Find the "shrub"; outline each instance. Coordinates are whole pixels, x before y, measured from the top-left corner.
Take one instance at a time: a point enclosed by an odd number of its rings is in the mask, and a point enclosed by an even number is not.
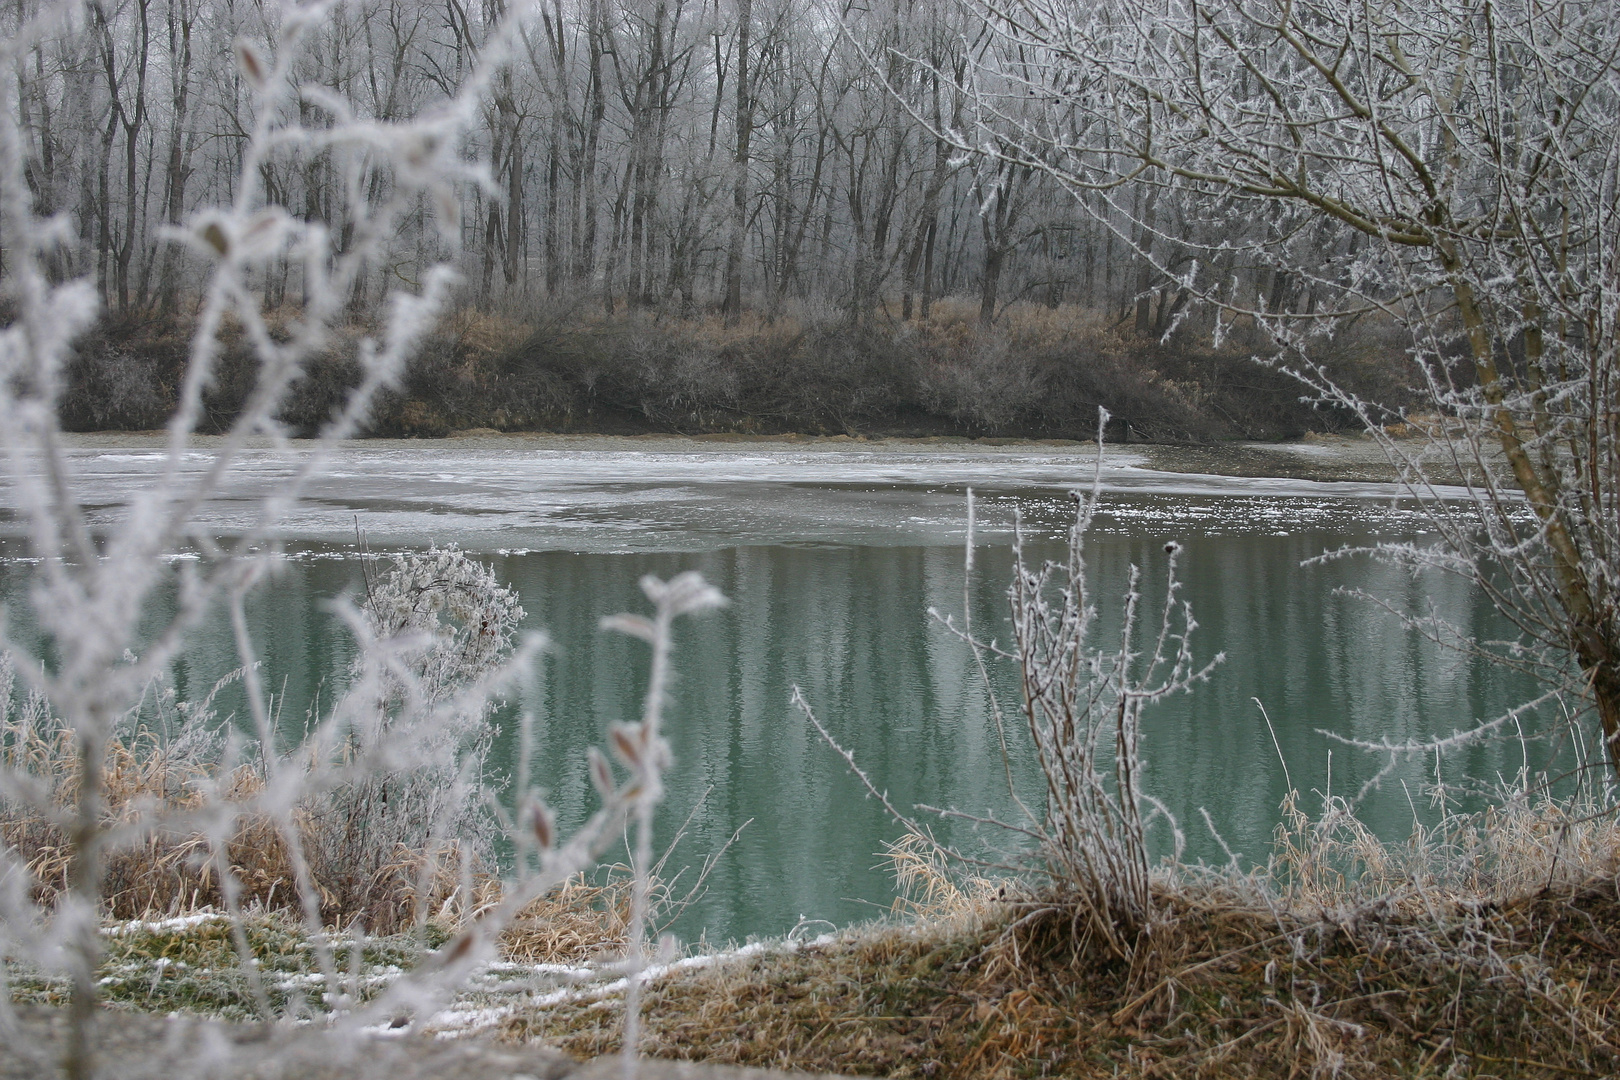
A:
[[[972,652],[1006,761],[1011,761],[1011,741],[1021,731],[1030,741],[1044,786],[1037,799],[1019,792],[1009,764],[1005,781],[1022,817],[1009,823],[943,809],[942,815],[998,826],[1034,845],[1001,866],[1019,876],[1034,874],[1053,887],[1043,905],[1068,910],[1086,940],[1094,940],[1121,961],[1135,958],[1140,937],[1154,928],[1155,915],[1147,832],[1157,817],[1173,832],[1178,857],[1182,838],[1169,812],[1141,788],[1140,717],[1144,708],[1205,681],[1223,655],[1201,665],[1193,660],[1191,636],[1196,627],[1189,606],[1177,601],[1176,544],[1167,544],[1166,597],[1156,623],[1143,622],[1138,569],[1132,566],[1117,639],[1102,648],[1094,644],[1097,611],[1090,598],[1083,554],[1084,538],[1100,496],[1099,483],[1088,496],[1076,492],[1077,514],[1068,534],[1068,558],[1032,568],[1024,559],[1022,521],[1015,521],[1013,582],[1008,590],[1014,646],[1006,651],[976,636],[966,609],[961,620],[932,611]],[[902,853],[904,865],[919,867],[917,844],[924,843],[945,861],[985,864],[932,840],[930,831],[891,804],[819,721],[796,687],[793,702],[913,838]],[[1015,706],[999,701],[989,670],[998,659],[1016,664],[1022,693]],[[973,500],[969,492],[966,575],[972,578],[974,534]]]
[[[153,688],[142,700],[157,703],[156,716],[130,711],[106,747],[101,780],[105,829],[135,828],[154,812],[183,820],[219,804],[238,810],[218,846],[205,828],[159,828],[108,852],[104,893],[108,915],[123,918],[206,905],[226,906],[226,877],[234,879],[235,901],[296,907],[299,902],[298,861],[305,861],[324,921],[361,923],[379,932],[390,933],[442,904],[458,886],[457,864],[467,861],[481,879],[489,879],[491,828],[481,776],[491,734],[488,699],[454,700],[509,659],[522,607],[489,567],[453,549],[395,555],[392,568],[369,582],[364,624],[377,641],[388,642],[406,677],[381,680],[389,691],[353,717],[334,765],[338,770],[367,754],[363,739],[386,743],[373,768],[354,778],[319,784],[290,810],[288,830],[255,806],[265,795],[274,748],[230,765],[226,733],[212,706],[215,694],[242,673],[231,674],[201,703],[174,702],[172,689]],[[17,706],[10,695],[15,675],[8,655],[0,660],[0,764],[46,788],[46,804],[65,811],[78,797],[80,748],[74,733],[36,692]],[[20,799],[0,799],[0,837],[28,869],[37,903],[52,907],[65,891],[73,845],[61,825]],[[328,766],[295,758],[282,766],[324,771]],[[419,720],[446,706],[432,724]]]
[[[1115,416],[1109,437],[1175,442],[1282,438],[1355,426],[1348,412],[1301,401],[1299,384],[1282,372],[1259,365],[1239,344],[1216,348],[1188,331],[1167,342],[1140,340],[1082,309],[1015,306],[988,332],[946,303],[932,323],[852,326],[839,320],[746,320],[729,329],[716,319],[674,319],[643,312],[596,320],[571,309],[544,313],[531,325],[460,312],[424,340],[396,387],[380,391],[363,430],[376,436],[438,436],[477,427],[622,433],[646,431],[1089,437],[1099,405]],[[88,345],[63,408],[64,422],[81,429],[139,423],[157,427],[173,404],[181,364],[164,334],[128,327]],[[275,414],[295,434],[314,435],[363,379],[353,349],[361,330],[350,326],[335,345],[307,359]],[[1394,374],[1398,357],[1377,323],[1367,321],[1342,336],[1324,362],[1345,383],[1393,412],[1412,400]],[[204,401],[206,430],[223,430],[242,409],[253,384],[254,354],[239,337],[228,338]]]

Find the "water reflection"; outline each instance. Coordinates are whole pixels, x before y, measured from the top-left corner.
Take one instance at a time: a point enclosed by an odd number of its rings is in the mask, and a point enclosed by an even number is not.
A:
[[[501,576],[519,590],[531,627],[544,628],[557,644],[534,688],[503,710],[494,766],[502,774],[510,765],[518,710],[534,711],[542,754],[536,770],[565,827],[586,817],[594,801],[582,754],[611,721],[637,715],[645,669],[644,645],[597,629],[602,615],[646,608],[635,582],[641,574],[698,569],[732,598],[731,608],[680,626],[675,657],[679,674],[669,727],[677,762],[660,827],[665,838],[707,792],[676,861],[697,860],[748,824],[676,931],[713,940],[786,931],[802,917],[842,923],[874,914],[892,899],[892,884],[878,852],[899,830],[788,704],[790,685],[799,684],[825,723],[899,806],[925,802],[980,814],[1011,816],[999,744],[972,656],[926,613],[961,611],[964,601],[962,550],[952,546],[773,545],[679,553],[579,554],[556,551],[492,556]],[[1458,581],[1407,575],[1360,559],[1302,567],[1300,563],[1348,539],[1342,531],[1288,535],[1197,535],[1184,538],[1184,593],[1201,625],[1195,639],[1198,656],[1228,655],[1208,686],[1156,708],[1145,717],[1146,788],[1165,800],[1187,831],[1190,858],[1225,858],[1197,812],[1206,807],[1229,846],[1250,861],[1264,858],[1285,785],[1277,750],[1252,698],[1264,702],[1296,786],[1325,791],[1332,745],[1317,728],[1370,740],[1418,738],[1470,725],[1530,696],[1534,688],[1515,675],[1436,650],[1376,606],[1338,591],[1354,585],[1410,611],[1431,604],[1464,629],[1492,638],[1505,630],[1484,599]],[[344,678],[353,646],[325,608],[360,580],[354,559],[289,560],[274,583],[252,598],[248,615],[270,686],[282,700],[282,726],[292,734]],[[1092,540],[1088,560],[1105,643],[1132,563],[1143,566],[1149,607],[1162,601],[1165,537],[1113,530]],[[982,548],[966,596],[982,634],[1008,640],[1005,594],[1012,554],[1000,544]],[[198,697],[238,661],[220,618],[174,664],[180,695]],[[1368,799],[1367,819],[1390,836],[1404,834],[1433,762],[1410,762]],[[1445,766],[1483,779],[1518,767],[1520,747],[1498,743],[1473,749]],[[1358,787],[1378,763],[1340,746],[1332,755],[1331,784],[1336,793]],[[1005,845],[1006,839],[943,821],[941,831],[965,844]],[[1039,800],[1032,766],[1018,742],[1011,762],[1022,791]],[[1016,707],[1016,673],[1002,666],[994,673],[1005,702]],[[6,569],[6,592],[15,598],[25,567]],[[1060,549],[1048,539],[1035,554],[1056,557]]]

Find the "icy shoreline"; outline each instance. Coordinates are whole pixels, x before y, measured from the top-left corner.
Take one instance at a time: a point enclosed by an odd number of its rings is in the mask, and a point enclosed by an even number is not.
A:
[[[1232,444],[1196,447],[1137,444],[1104,447],[1100,470],[1095,443],[1048,441],[818,437],[506,435],[482,431],[436,440],[354,440],[332,446],[275,534],[291,554],[353,551],[359,529],[373,552],[451,544],[489,554],[555,551],[602,553],[698,551],[762,544],[957,545],[965,533],[964,494],[970,487],[982,495],[981,535],[988,544],[1007,540],[1015,508],[1035,530],[1066,492],[1098,483],[1122,520],[1163,519],[1165,526],[1264,532],[1316,528],[1328,520],[1359,529],[1411,528],[1393,508],[1406,494],[1377,444],[1364,438],[1320,437],[1292,444]],[[66,438],[76,488],[96,527],[113,528],[162,470],[167,446],[163,433],[104,433]],[[309,463],[313,442],[257,440],[243,451],[215,497],[199,508],[199,524],[220,537],[248,530],[263,499]],[[180,469],[202,472],[217,439],[193,439]],[[22,520],[0,512],[0,537],[22,538]],[[17,501],[0,489],[0,506]]]
[[[664,435],[563,434],[475,429],[436,439],[362,439],[340,442],[337,453],[408,451],[532,451],[572,453],[727,456],[742,453],[805,455],[933,456],[989,460],[1033,457],[1094,460],[1095,443],[1058,439],[1026,440],[1003,438],[972,439],[956,436],[912,438],[854,438],[847,436]],[[1364,437],[1313,435],[1303,440],[1275,443],[1223,443],[1200,445],[1137,443],[1107,445],[1104,458],[1109,466],[1136,466],[1150,471],[1214,476],[1335,481],[1393,482],[1396,475],[1376,443]],[[65,435],[64,443],[71,448],[104,453],[123,449],[146,454],[163,452],[168,442],[165,432],[97,432]],[[215,436],[194,436],[190,445],[203,452],[221,440]],[[284,445],[289,452],[307,451],[314,444],[306,440],[287,440]],[[269,438],[250,441],[250,450],[273,450]]]

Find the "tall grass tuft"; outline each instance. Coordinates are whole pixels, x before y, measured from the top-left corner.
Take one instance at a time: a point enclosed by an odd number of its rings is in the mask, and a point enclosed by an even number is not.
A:
[[[1122,625],[1107,645],[1097,645],[1097,612],[1086,577],[1083,542],[1100,498],[1101,438],[1097,473],[1089,493],[1073,492],[1076,507],[1065,560],[1033,566],[1026,560],[1022,521],[1015,521],[1014,578],[1008,592],[1013,634],[1011,650],[977,637],[965,604],[962,619],[932,611],[971,651],[999,738],[1009,795],[1021,816],[1010,822],[925,806],[917,809],[1000,827],[1032,848],[1001,867],[1019,876],[1034,875],[1054,887],[1054,902],[1070,911],[1083,936],[1124,962],[1135,958],[1138,940],[1154,926],[1154,889],[1148,849],[1148,831],[1159,820],[1170,830],[1179,857],[1183,838],[1165,806],[1142,789],[1141,716],[1145,708],[1206,681],[1223,654],[1201,664],[1195,660],[1190,639],[1197,626],[1189,606],[1177,599],[1176,544],[1166,545],[1166,596],[1156,620],[1143,619],[1139,569],[1133,566],[1122,602]],[[933,841],[931,831],[891,803],[820,722],[796,687],[793,702],[894,817],[906,825],[911,839],[896,855],[914,879],[926,882],[938,868],[918,862],[918,843],[948,861],[983,862]],[[1012,740],[1021,733],[1030,741],[1043,783],[1038,799],[1020,791],[1012,772]],[[990,665],[1004,661],[1017,666],[1021,692],[1017,705],[1004,705],[995,689]],[[964,592],[973,577],[974,503],[969,491]],[[1099,415],[1099,430],[1109,421],[1105,411]]]
[[[1189,606],[1178,599],[1177,543],[1166,544],[1165,598],[1156,620],[1144,619],[1139,567],[1132,566],[1121,604],[1121,626],[1107,644],[1097,644],[1098,613],[1086,576],[1084,540],[1101,496],[1100,469],[1089,493],[1074,490],[1075,516],[1068,530],[1066,559],[1033,566],[1026,560],[1022,521],[1015,521],[1013,581],[1008,591],[1013,647],[1006,651],[976,635],[965,607],[961,622],[933,611],[972,651],[1006,760],[1010,759],[1009,728],[1016,726],[1028,737],[1044,786],[1039,801],[1021,795],[1007,769],[1008,790],[1022,817],[1004,825],[1033,842],[1035,862],[1025,865],[1053,883],[1091,937],[1122,961],[1135,957],[1138,938],[1154,925],[1153,892],[1148,849],[1148,830],[1158,819],[1171,831],[1178,856],[1182,845],[1178,826],[1163,804],[1142,789],[1141,716],[1145,708],[1206,681],[1223,654],[1201,664],[1194,659],[1191,637],[1197,626]],[[993,688],[989,667],[998,658],[1017,667],[1021,695],[1014,708],[1002,704]],[[965,576],[972,581],[974,507],[969,491]]]

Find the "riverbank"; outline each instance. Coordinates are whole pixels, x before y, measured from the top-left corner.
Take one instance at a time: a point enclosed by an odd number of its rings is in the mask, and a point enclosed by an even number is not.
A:
[[[1192,328],[1143,338],[1108,314],[1079,307],[1013,304],[988,328],[969,306],[946,302],[922,322],[875,320],[854,325],[837,313],[747,317],[732,325],[717,317],[638,311],[611,316],[571,309],[502,316],[464,308],[449,314],[422,342],[397,383],[374,401],[363,433],[380,437],[440,436],[468,428],[607,434],[810,434],[891,437],[945,436],[1084,439],[1094,434],[1099,406],[1112,414],[1108,441],[1208,443],[1236,440],[1274,440],[1356,428],[1351,411],[1307,399],[1306,387],[1282,371],[1256,361],[1273,347],[1257,336],[1235,331],[1218,344]],[[65,428],[82,431],[159,426],[171,415],[188,353],[189,325],[145,320],[103,327],[79,345],[60,409]],[[1406,387],[1405,350],[1375,323],[1365,322],[1337,337],[1316,359],[1339,385],[1392,414],[1418,404]],[[357,325],[335,329],[327,352],[308,361],[277,414],[290,431],[312,435],[361,380],[355,351],[370,328]],[[223,431],[251,393],[258,365],[238,329],[226,327],[203,403],[200,430]]]
[[[640,1051],[652,1058],[798,1072],[962,1080],[1244,1077],[1538,1078],[1616,1075],[1620,1067],[1620,892],[1615,872],[1620,826],[1590,803],[1529,793],[1397,843],[1378,842],[1338,799],[1316,820],[1294,813],[1264,867],[1248,872],[1164,863],[1154,871],[1147,921],[1122,952],[1087,932],[1080,895],[1060,882],[1034,888],[1031,877],[983,878],[918,844],[891,846],[886,854],[902,896],[891,915],[872,924],[665,955],[643,978]],[[598,1078],[598,1059],[620,1049],[627,984],[620,967],[622,922],[590,918],[565,894],[454,984],[396,997],[387,1012],[344,1018],[439,961],[468,928],[442,916],[382,938],[335,926],[313,935],[292,913],[250,908],[236,923],[215,909],[104,923],[100,987],[113,1010],[102,1019],[105,1052],[119,1054],[122,1076],[167,1075],[177,1031],[209,1034],[214,1055],[199,1075],[234,1076],[290,1062],[299,1067],[252,1076],[372,1078],[372,1064],[399,1057],[393,1040],[449,1071],[430,1073],[401,1060],[396,1076]],[[7,992],[23,1008],[22,1034],[47,1033],[32,1049],[48,1061],[68,984],[7,963]],[[159,1026],[134,1013],[224,1020],[209,1027]],[[623,895],[593,891],[585,905],[620,910]],[[597,928],[557,946],[556,924]],[[660,1065],[638,1075],[698,1080]],[[320,1071],[336,1059],[354,1062],[348,1070]],[[267,1027],[252,1021],[266,1015],[292,1021]]]
[[[689,957],[666,966],[649,994],[649,1051],[702,1058],[872,1074],[993,1080],[1022,1076],[1294,1075],[1294,1069],[1332,1075],[1406,1075],[1556,1075],[1613,1071],[1611,1005],[1620,992],[1611,944],[1620,940],[1613,888],[1589,877],[1608,865],[1612,835],[1586,846],[1591,818],[1583,812],[1531,823],[1518,842],[1540,857],[1507,878],[1500,856],[1478,862],[1472,882],[1435,886],[1432,867],[1392,844],[1384,874],[1364,883],[1351,857],[1310,857],[1332,875],[1355,869],[1357,879],[1301,895],[1286,873],[1261,884],[1208,877],[1195,866],[1165,872],[1155,925],[1133,964],[1122,963],[1075,936],[1064,898],[1041,898],[1042,910],[970,890],[967,902],[925,905],[908,921]],[[517,436],[468,431],[459,440],[354,443],[398,471],[401,448],[425,450],[441,483],[468,486],[449,448],[508,458],[526,473],[550,449],[574,469],[593,454],[628,459],[614,468],[644,476],[644,459],[671,457],[686,476],[706,457],[755,478],[766,465],[790,477],[810,459],[926,457],[946,450],[985,477],[1024,468],[1037,457],[1073,481],[1084,477],[1095,446],[1055,442]],[[606,965],[570,963],[578,978],[509,952],[439,1013],[405,1022],[415,1032],[458,1036],[498,1028],[508,1040],[551,1042],[583,1057],[611,1049],[618,1029],[615,980]],[[204,951],[186,927],[121,954],[106,993],[132,1009],[219,1011],[235,952],[227,927],[215,916]],[[280,1006],[322,997],[331,985],[311,956],[309,936],[274,921],[248,938]],[[1366,440],[1317,441],[1237,450],[1292,457],[1246,459],[1260,475],[1274,475],[1296,457],[1315,470],[1361,468],[1379,449]],[[383,987],[417,962],[438,936],[350,948],[361,967],[337,971],[351,987]],[[1109,468],[1191,475],[1185,448],[1132,445],[1107,449]],[[73,444],[128,470],[162,446],[161,436],[79,436]],[[1236,774],[1256,786],[1259,772],[1209,767],[1227,785]],[[1472,823],[1451,820],[1443,843],[1472,836]],[[233,1015],[250,1015],[255,1004],[239,985]],[[60,988],[34,987],[43,1000],[60,1000]],[[1191,461],[1214,470],[1220,458]],[[492,500],[510,494],[490,483]]]
[[[1161,896],[1162,921],[1133,964],[1122,963],[1081,939],[1063,906],[1000,905],[967,917],[848,934],[789,951],[763,952],[661,981],[646,994],[644,1050],[649,1054],[697,1061],[902,1078],[993,1080],[1040,1076],[1081,1078],[1536,1077],[1616,1075],[1620,1053],[1612,1035],[1620,1011],[1620,907],[1611,878],[1581,886],[1549,889],[1471,912],[1465,902],[1417,919],[1390,909],[1295,911],[1267,909],[1216,887]],[[622,1002],[598,996],[516,1011],[499,1029],[505,1039],[559,1047],[575,1056],[618,1049]]]
[[[1130,964],[1078,936],[1068,906],[1058,897],[953,899],[909,919],[689,956],[650,971],[644,996],[642,1050],[650,1058],[798,1072],[957,1080],[1230,1077],[1538,1078],[1616,1075],[1620,1050],[1612,1036],[1620,1011],[1620,902],[1612,874],[1580,880],[1559,873],[1512,898],[1390,894],[1383,903],[1296,905],[1274,895],[1264,903],[1251,882],[1209,880],[1159,891],[1157,923]],[[123,1075],[172,1075],[176,1017],[239,1018],[207,1027],[217,1054],[240,1053],[239,1067],[208,1074],[237,1076],[245,1065],[302,1064],[277,1076],[384,1076],[372,1066],[390,1060],[389,1076],[584,1076],[582,1064],[620,1049],[625,985],[609,963],[536,964],[506,960],[483,966],[440,1008],[332,1038],[326,1022],[266,1029],[255,1023],[248,981],[235,966],[227,921],[207,913],[186,918],[109,925],[105,985],[115,1008],[102,1022],[106,1050],[118,1053]],[[298,994],[320,1022],[323,975],[295,922],[250,915],[244,927],[261,976],[279,1001]],[[341,987],[363,1000],[401,978],[425,943],[408,935],[370,942],[362,953],[331,937]],[[56,1009],[25,1006],[23,1031],[54,1029]],[[26,978],[11,985],[19,1002],[61,1000]],[[642,1074],[686,1076],[661,1065]]]

